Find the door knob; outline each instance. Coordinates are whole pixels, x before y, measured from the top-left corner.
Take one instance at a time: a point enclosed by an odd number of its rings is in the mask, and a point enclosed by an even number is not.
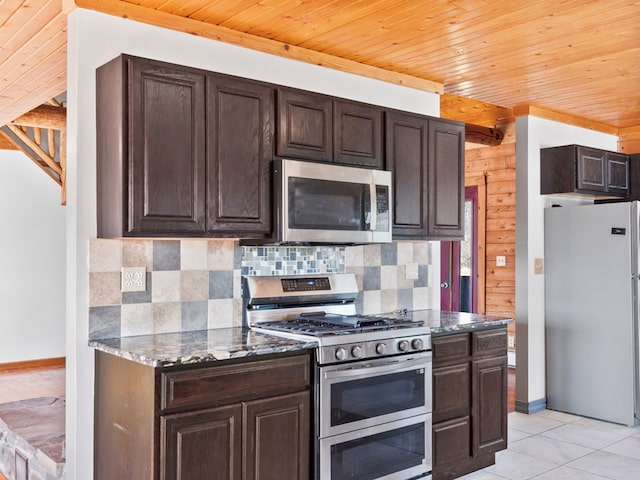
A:
[[[448,282],[444,282],[442,283],[441,283],[440,287],[443,288],[449,288],[449,286]]]

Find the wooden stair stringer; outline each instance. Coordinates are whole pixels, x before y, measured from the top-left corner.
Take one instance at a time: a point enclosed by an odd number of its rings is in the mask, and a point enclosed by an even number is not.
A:
[[[25,114],[8,124],[0,127],[0,131],[16,148],[20,150],[30,159],[45,173],[61,187],[61,204],[66,206],[66,109],[53,98],[49,104],[41,106]]]

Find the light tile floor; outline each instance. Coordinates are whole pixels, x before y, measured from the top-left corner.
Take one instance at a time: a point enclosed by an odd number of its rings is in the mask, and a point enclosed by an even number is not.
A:
[[[524,480],[528,479],[545,480],[640,480],[640,425],[633,428],[548,410],[530,415],[513,412],[508,415],[508,449],[496,454],[496,464],[460,478],[466,480]]]

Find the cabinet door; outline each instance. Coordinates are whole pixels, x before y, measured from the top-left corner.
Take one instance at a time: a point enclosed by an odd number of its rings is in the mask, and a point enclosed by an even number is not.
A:
[[[332,98],[317,94],[285,89],[278,89],[278,102],[277,143],[276,154],[283,157],[310,159],[324,161],[332,161],[333,148],[332,143],[333,122],[332,117]]]
[[[160,480],[235,480],[241,478],[241,458],[242,408],[239,404],[207,410],[169,415],[160,417],[161,439],[160,464]]]
[[[428,192],[427,202],[428,206],[428,237],[435,239],[463,239],[464,232],[464,125],[441,120],[430,120],[429,125]]]
[[[607,192],[606,167],[606,155],[604,151],[582,147],[577,147],[577,188],[583,190],[587,190],[603,192]]]
[[[499,451],[507,448],[507,355],[472,361],[472,390],[473,446],[472,450],[474,456],[478,456]]]
[[[294,394],[264,399],[245,403],[244,458],[245,480],[275,480],[290,479],[305,480],[309,479],[310,437],[310,395],[308,391]]]
[[[257,236],[268,234],[271,229],[270,188],[270,162],[273,155],[274,90],[267,86],[234,78],[209,75],[208,80],[208,154],[207,191],[208,207],[207,230],[213,232],[243,236]]]
[[[617,194],[628,195],[630,190],[629,183],[629,156],[611,152],[606,152],[607,178],[607,192]]]
[[[186,232],[205,233],[205,75],[192,70],[141,59],[129,59],[129,98],[130,120],[128,124],[127,135],[130,146],[128,187],[129,209],[125,234],[157,234]]]
[[[378,169],[384,168],[382,145],[382,108],[374,106],[341,100],[334,100],[334,133],[333,141],[335,162]]]
[[[433,385],[433,422],[435,423],[457,417],[466,416],[470,415],[470,371],[469,362],[465,362],[460,364],[444,367],[434,368],[432,373]]]
[[[470,442],[471,422],[469,417],[467,416],[439,423],[433,425],[433,473],[434,477],[441,477],[456,478],[453,476],[446,476],[452,467],[458,465],[462,468],[466,465],[466,461],[470,455]]]
[[[397,112],[387,112],[385,120],[386,162],[386,168],[393,174],[393,238],[410,238],[425,239],[427,234],[427,211],[426,207],[428,119],[422,116]]]

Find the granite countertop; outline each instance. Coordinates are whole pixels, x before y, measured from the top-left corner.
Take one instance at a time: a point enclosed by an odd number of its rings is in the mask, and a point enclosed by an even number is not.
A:
[[[246,328],[229,328],[104,339],[91,341],[88,345],[97,349],[123,358],[154,367],[168,367],[187,364],[193,364],[259,355],[315,348],[318,343],[314,340],[298,340],[252,331]],[[398,313],[384,314],[382,316],[421,322],[431,329],[432,336],[507,325],[513,319],[503,317],[457,312],[450,312],[435,310],[416,310]]]
[[[168,333],[96,340],[90,342],[89,346],[116,356],[154,367],[169,367],[178,365],[193,364],[259,355],[315,348],[318,344],[314,341],[302,341],[255,332],[245,328],[237,327],[175,333]]]
[[[381,314],[378,316],[402,320],[400,319],[418,322],[423,322],[425,326],[431,328],[431,335],[444,335],[448,333],[456,333],[486,328],[500,327],[514,321],[511,318],[488,315],[484,315],[477,313],[455,312],[446,312],[439,310],[403,310],[390,313]]]
[[[383,316],[401,319],[405,319],[424,322],[424,325],[430,328],[432,335],[437,335],[475,330],[503,326],[513,321],[512,318],[471,313],[459,312],[452,312],[428,309],[426,310],[417,310],[383,315]]]

